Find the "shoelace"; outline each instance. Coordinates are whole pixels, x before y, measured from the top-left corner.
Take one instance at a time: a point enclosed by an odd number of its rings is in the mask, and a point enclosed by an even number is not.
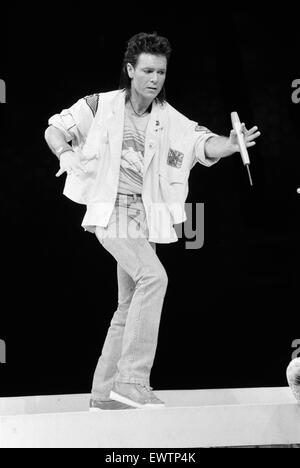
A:
[[[137,384],[142,390],[146,390],[148,392],[152,392],[153,388],[151,386],[143,384]]]

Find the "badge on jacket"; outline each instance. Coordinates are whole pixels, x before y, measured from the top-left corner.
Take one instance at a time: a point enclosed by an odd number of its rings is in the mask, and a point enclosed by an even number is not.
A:
[[[168,154],[167,163],[169,165],[173,167],[180,168],[182,165],[184,154],[176,150],[170,149]]]

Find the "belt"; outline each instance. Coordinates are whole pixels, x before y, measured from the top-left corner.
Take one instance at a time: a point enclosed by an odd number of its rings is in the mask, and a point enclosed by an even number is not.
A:
[[[142,194],[125,194],[118,192],[117,195],[117,197],[121,196],[123,197],[127,197],[131,198],[135,201],[142,198]]]

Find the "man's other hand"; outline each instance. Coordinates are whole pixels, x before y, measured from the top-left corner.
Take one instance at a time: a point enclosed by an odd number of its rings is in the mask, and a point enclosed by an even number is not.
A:
[[[87,172],[86,168],[84,166],[80,161],[80,156],[78,152],[77,153],[70,150],[65,152],[61,154],[60,159],[60,168],[58,172],[56,173],[56,177],[60,176],[65,172],[69,175],[72,173],[77,176],[79,176]]]

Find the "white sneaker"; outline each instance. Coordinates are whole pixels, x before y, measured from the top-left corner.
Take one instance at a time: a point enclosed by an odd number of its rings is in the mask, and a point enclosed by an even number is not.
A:
[[[150,386],[140,384],[132,383],[119,382],[115,382],[112,390],[110,393],[110,398],[124,404],[129,405],[136,408],[160,408],[165,407],[165,403],[156,397],[152,390]]]
[[[96,412],[100,410],[120,410],[135,409],[133,407],[111,399],[108,400],[90,399],[90,407],[89,411],[92,412]]]

